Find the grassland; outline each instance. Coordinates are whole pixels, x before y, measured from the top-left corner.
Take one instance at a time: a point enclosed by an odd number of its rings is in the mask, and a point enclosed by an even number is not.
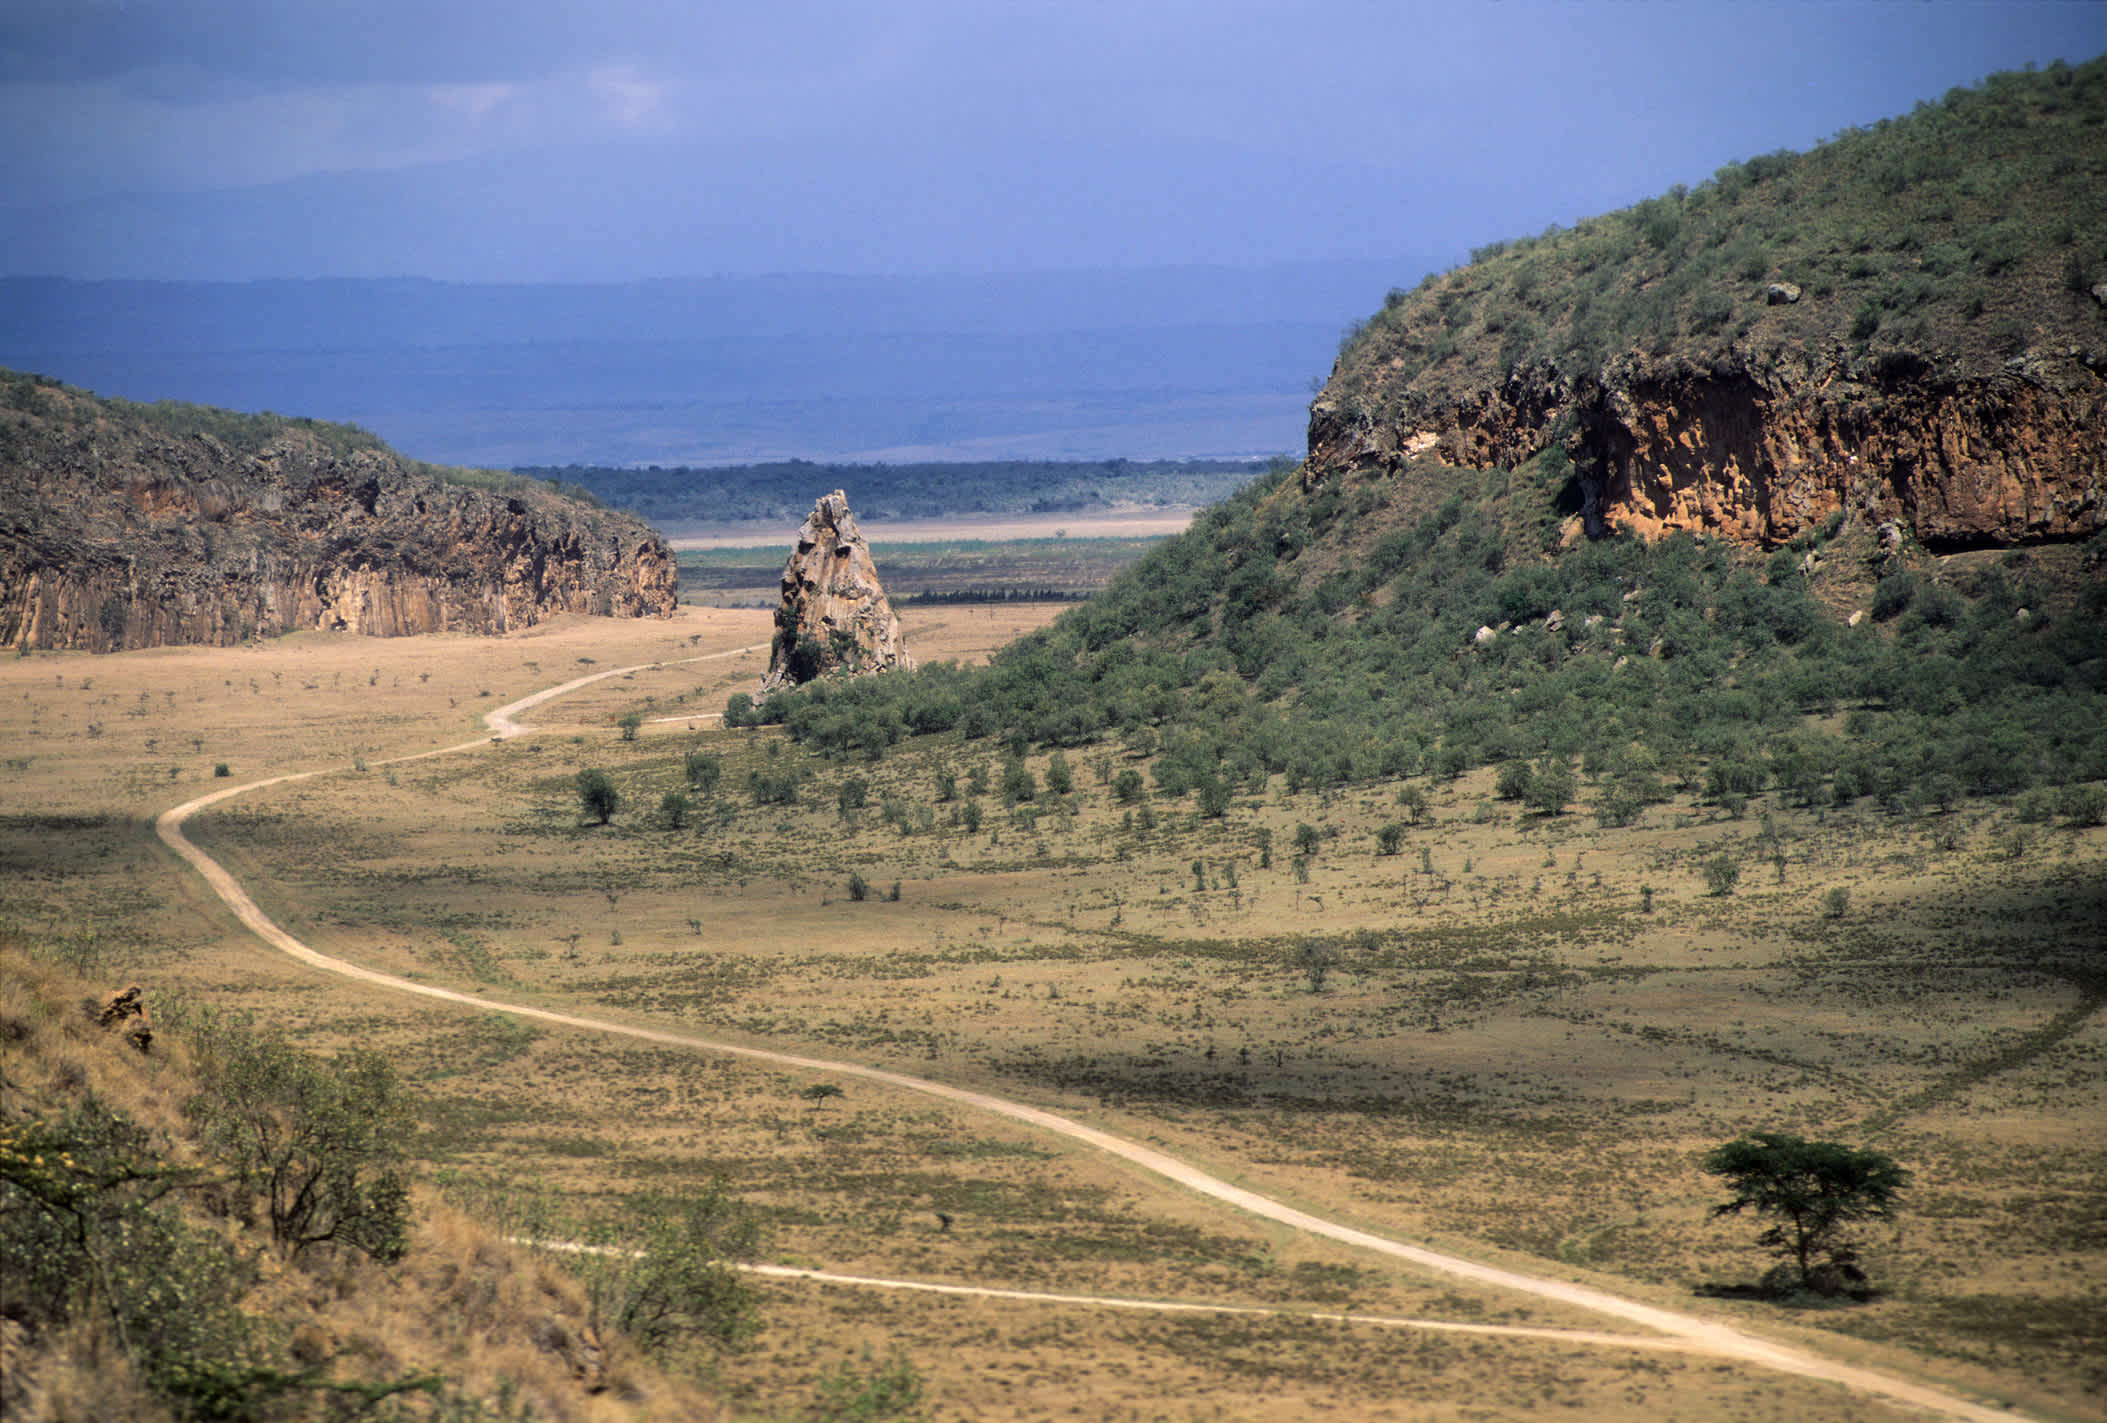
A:
[[[717,731],[701,716],[758,677],[760,656],[636,671],[538,709],[539,733],[446,759],[384,768],[384,759],[477,737],[481,711],[597,667],[659,663],[766,641],[766,613],[687,609],[673,624],[573,622],[502,640],[295,637],[257,648],[15,659],[0,668],[0,729],[12,807],[0,823],[0,919],[98,977],[257,1008],[309,1044],[384,1047],[418,1087],[431,1181],[493,1222],[612,1223],[646,1197],[723,1177],[768,1220],[770,1260],[880,1276],[1335,1311],[1598,1328],[1584,1314],[1446,1283],[1260,1224],[1057,1139],[862,1081],[815,1105],[816,1076],[432,1006],[317,976],[247,938],[151,837],[152,814],[231,779],[341,768],[227,801],[191,828],[283,924],[330,954],[458,990],[882,1066],[1023,1099],[1161,1145],[1238,1182],[1384,1233],[1718,1317],[2059,1418],[2102,1417],[2106,1267],[2106,831],[2027,823],[1994,799],[1919,815],[1789,809],[1759,795],[1740,819],[1678,800],[1622,828],[1514,812],[1480,772],[1422,788],[1432,804],[1387,856],[1374,832],[1400,817],[1396,784],[1239,796],[1218,820],[1156,797],[1121,804],[1109,787],[1133,759],[1116,749],[1073,756],[1074,787],[1015,804],[968,791],[976,768],[1000,785],[1000,751],[948,737],[874,763],[824,761],[765,731]],[[1831,1388],[1665,1354],[1235,1316],[1184,1318],[779,1284],[759,1343],[715,1365],[717,1384],[747,1417],[784,1417],[830,1366],[903,1347],[944,1417],[1522,1417],[1559,1405],[1600,1417],[1872,1418],[1889,1411]],[[1751,1281],[1764,1266],[1745,1223],[1711,1221],[1699,1149],[1762,1126],[1876,1144],[1916,1172],[1906,1212],[1867,1241],[1875,1301],[1804,1312],[1693,1292]],[[921,608],[908,631],[923,658],[974,657],[1048,616],[1046,608]],[[722,758],[721,788],[677,831],[657,814],[691,750]],[[608,770],[625,798],[611,826],[584,825],[572,780],[586,766]],[[754,804],[753,773],[799,782],[794,803]],[[1742,869],[1732,894],[1712,894],[1703,868],[1722,854]],[[649,718],[634,742],[615,725],[631,709]]]

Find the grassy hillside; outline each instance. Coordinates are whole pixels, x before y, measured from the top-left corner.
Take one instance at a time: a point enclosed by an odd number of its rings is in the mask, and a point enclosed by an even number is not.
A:
[[[402,1152],[416,1111],[387,1058],[357,1049],[321,1058],[207,1004],[154,990],[138,997],[145,1012],[98,1024],[108,992],[70,970],[96,958],[90,933],[55,940],[9,931],[0,941],[0,1035],[6,1049],[0,1114],[0,1312],[6,1363],[0,1406],[10,1416],[137,1423],[183,1420],[271,1423],[329,1419],[562,1420],[718,1416],[716,1405],[653,1358],[694,1347],[694,1340],[612,1329],[615,1307],[636,1290],[635,1270],[602,1268],[575,1278],[409,1184],[416,1166]],[[712,1261],[733,1296],[753,1305],[743,1286]]]
[[[2102,344],[2093,285],[2107,278],[2107,55],[2074,68],[2060,62],[2041,72],[2003,73],[1865,129],[1847,130],[1807,153],[1779,152],[1728,165],[1695,189],[1678,188],[1634,207],[1473,252],[1471,264],[1392,293],[1385,306],[1350,335],[1338,364],[1347,396],[1416,389],[1440,399],[1498,386],[1515,367],[1546,363],[1567,377],[1595,376],[1628,353],[1684,357],[1700,365],[1729,350],[1755,366],[1802,370],[1841,345],[1955,374],[1988,372],[2034,345]],[[1771,284],[1791,284],[1803,299],[1772,305]]]
[[[2107,590],[2099,546],[1944,559],[1887,547],[1873,531],[1843,522],[1764,559],[1686,535],[1649,543],[1628,536],[1558,549],[1562,476],[1549,457],[1513,474],[1412,466],[1402,475],[1328,484],[1311,497],[1283,470],[1204,514],[1190,533],[1159,546],[1091,602],[977,670],[934,668],[903,677],[816,686],[750,710],[734,697],[733,719],[784,723],[794,736],[843,754],[873,754],[911,734],[939,732],[1064,747],[1111,742],[1146,756],[1156,786],[1218,806],[1224,793],[1429,776],[1445,781],[1490,764],[1517,800],[1541,777],[1566,790],[1554,811],[1577,803],[1610,824],[1686,790],[1736,812],[1765,792],[1803,804],[1950,805],[1958,796],[2033,794],[2036,817],[2107,775]]]

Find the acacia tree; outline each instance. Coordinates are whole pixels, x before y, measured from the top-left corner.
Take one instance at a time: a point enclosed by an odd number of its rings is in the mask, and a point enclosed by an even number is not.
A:
[[[205,1030],[199,1033],[198,1048],[206,1087],[187,1107],[207,1148],[233,1165],[241,1181],[264,1196],[275,1241],[290,1255],[328,1240],[350,1245],[386,1263],[400,1259],[408,1246],[409,1212],[401,1145],[411,1125],[411,1114],[389,1063],[379,1052],[353,1049],[329,1059],[312,1057],[273,1037],[255,1037],[239,1030]]]
[[[1733,1215],[1747,1208],[1777,1221],[1758,1237],[1758,1243],[1783,1255],[1795,1265],[1800,1288],[1820,1291],[1825,1283],[1816,1274],[1823,1264],[1845,1278],[1856,1274],[1855,1251],[1844,1235],[1852,1221],[1889,1218],[1909,1173],[1885,1154],[1829,1142],[1810,1142],[1789,1133],[1759,1132],[1712,1149],[1702,1161],[1706,1172],[1725,1178],[1734,1197],[1713,1209],[1714,1216]]]

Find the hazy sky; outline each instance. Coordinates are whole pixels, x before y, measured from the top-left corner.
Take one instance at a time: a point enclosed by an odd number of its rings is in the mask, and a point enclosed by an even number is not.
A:
[[[720,272],[1021,270],[1104,265],[1234,264],[1450,252],[1621,205],[1757,152],[1805,145],[2003,69],[2107,50],[2107,5],[2041,0],[1501,0],[1497,3],[1337,0],[1110,0],[728,4],[677,0],[4,0],[0,24],[0,273],[183,277],[422,275],[467,280],[607,279]]]

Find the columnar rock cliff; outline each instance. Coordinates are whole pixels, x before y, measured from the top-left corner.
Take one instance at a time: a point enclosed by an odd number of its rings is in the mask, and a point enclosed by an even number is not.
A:
[[[759,688],[763,693],[795,685],[832,672],[863,674],[912,668],[901,627],[879,582],[869,549],[850,512],[844,491],[837,490],[819,499],[799,530],[784,570],[770,666]]]
[[[662,538],[634,518],[590,508],[529,485],[497,490],[447,483],[366,439],[345,440],[343,428],[279,421],[242,453],[210,433],[179,433],[134,407],[12,375],[0,417],[0,641],[19,648],[109,650],[198,643],[222,645],[299,629],[340,629],[379,637],[452,629],[501,634],[565,612],[623,616],[671,616],[677,591],[673,558]]]
[[[1313,404],[1309,431],[1312,483],[1329,471],[1428,453],[1454,465],[1511,467],[1554,445],[1573,459],[1589,530],[1700,531],[1763,547],[1783,543],[1842,509],[1870,522],[1896,521],[1928,547],[1951,549],[2082,539],[2107,528],[2107,381],[2071,354],[2019,364],[1991,375],[1942,375],[1902,359],[1875,365],[1840,352],[1808,371],[1757,370],[1734,360],[1627,359],[1598,376],[1565,379],[1549,364],[1518,369],[1503,383],[1465,398],[1404,398],[1388,421],[1369,420],[1355,401],[1321,398]]]

